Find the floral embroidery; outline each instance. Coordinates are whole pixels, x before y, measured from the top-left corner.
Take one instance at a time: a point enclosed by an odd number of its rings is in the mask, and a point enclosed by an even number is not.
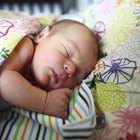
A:
[[[133,133],[127,132],[125,138],[119,137],[120,138],[116,140],[139,140],[138,136],[134,131]]]
[[[121,45],[117,47],[107,56],[106,57],[105,59],[110,61],[120,59],[122,58],[122,49],[123,45]]]
[[[9,54],[8,55],[9,51],[7,48],[7,51],[5,47],[3,47],[0,52],[0,56],[4,58],[5,60],[7,58]]]
[[[128,59],[140,58],[140,48],[139,50],[140,46],[140,38],[139,40],[140,34],[140,30],[137,31],[127,39],[127,40],[124,44],[123,46],[122,44],[122,51],[123,57],[130,58]]]
[[[91,139],[92,140],[116,140],[116,136],[117,137],[119,133],[117,128],[111,128],[107,122],[105,126],[100,133],[95,133],[97,134],[94,133]]]
[[[29,17],[26,18],[25,16],[24,18],[20,18],[16,20],[13,21],[15,25],[15,28],[12,30],[15,32],[23,34],[31,34],[35,32],[38,32],[39,27],[41,30],[42,26],[38,21],[37,23],[36,19]]]
[[[104,127],[105,127],[105,117],[104,113],[98,113],[97,111],[96,116],[96,127],[94,128],[99,129],[100,129]]]
[[[97,107],[96,106],[97,111],[101,112],[106,111],[111,111],[117,109],[115,108],[120,108],[124,103],[125,105],[126,99],[125,92],[122,90],[120,86],[116,85],[113,83],[110,82],[105,84],[101,83],[96,85],[96,90],[93,95],[95,100],[95,104]]]
[[[1,20],[0,23],[0,37],[3,37],[7,35],[8,33],[10,28],[14,26],[13,23],[7,20]]]
[[[140,80],[140,75],[138,74],[136,74],[134,78],[133,78],[131,83],[123,87],[125,91],[129,91],[129,93],[127,95],[127,99],[129,103],[130,106],[135,107],[139,107],[140,105],[140,83],[139,78]]]
[[[93,71],[96,75],[97,74],[102,71],[104,70],[104,63],[101,61],[99,61],[96,65]]]
[[[9,55],[10,50],[9,50],[4,47],[1,49],[0,50],[0,65]]]
[[[109,61],[104,61],[105,69],[105,70],[100,73],[100,75],[101,79],[105,82],[109,82],[108,81],[112,82],[116,84],[121,84],[129,82],[132,78],[135,70],[136,70],[137,66],[136,67],[136,62],[134,61],[132,61],[126,58],[122,59],[120,59]]]
[[[114,122],[115,123],[120,125],[120,127],[119,128],[120,132],[127,132],[129,129],[132,130],[138,134],[140,133],[140,128],[139,130],[140,126],[140,110],[139,106],[138,108],[133,108],[127,107],[129,108],[122,108],[117,111],[112,112],[113,115],[117,117],[116,121],[115,119]]]
[[[99,21],[95,24],[94,31],[96,36],[99,41],[105,33],[106,29],[106,27],[104,23],[105,22]]]
[[[120,46],[123,42],[127,40],[130,35],[136,31],[136,25],[139,21],[139,18],[136,17],[139,15],[135,15],[134,12],[135,11],[138,9],[138,6],[133,5],[133,6],[130,4],[125,4],[115,8],[115,9],[112,13],[110,19],[109,17],[106,23],[106,29],[107,29],[105,34],[102,39],[102,43],[103,45],[104,51],[110,52],[115,48],[118,46]]]

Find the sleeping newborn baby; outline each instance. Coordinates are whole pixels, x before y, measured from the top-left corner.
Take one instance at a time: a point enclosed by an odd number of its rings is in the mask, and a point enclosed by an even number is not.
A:
[[[75,86],[81,83],[84,78],[92,71],[98,59],[98,47],[95,35],[88,28],[82,24],[76,21],[70,20],[62,20],[57,22],[50,26],[45,27],[34,39],[33,41],[28,37],[23,38],[7,59],[0,68],[0,96],[1,100],[10,104],[16,106],[33,111],[50,115],[63,118],[67,117],[67,105],[71,97],[71,89]]]

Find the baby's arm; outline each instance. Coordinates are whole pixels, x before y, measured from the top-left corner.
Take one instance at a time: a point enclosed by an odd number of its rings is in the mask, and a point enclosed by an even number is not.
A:
[[[49,115],[53,115],[59,117],[66,117],[67,113],[66,115],[67,104],[70,96],[70,92],[72,92],[68,89],[64,89],[56,90],[46,93],[46,91],[32,85],[20,74],[20,72],[27,62],[28,64],[31,59],[33,54],[33,47],[31,42],[28,38],[24,38],[19,45],[13,52],[2,66],[1,65],[0,72],[0,98],[1,98],[11,104],[17,106],[33,111],[47,114]],[[62,94],[58,94],[58,92],[60,93]]]
[[[45,114],[51,115],[53,114],[55,116],[64,118],[67,117],[68,113],[67,115],[68,104],[71,97],[71,90],[66,88],[61,88],[63,89],[59,89],[53,90],[49,92],[48,91],[47,101],[44,107],[43,108],[43,112],[47,113]]]

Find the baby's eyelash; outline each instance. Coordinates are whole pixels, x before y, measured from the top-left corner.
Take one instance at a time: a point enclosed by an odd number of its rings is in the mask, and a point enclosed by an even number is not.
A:
[[[68,52],[65,46],[63,44],[63,46],[68,57],[69,58],[70,57]]]

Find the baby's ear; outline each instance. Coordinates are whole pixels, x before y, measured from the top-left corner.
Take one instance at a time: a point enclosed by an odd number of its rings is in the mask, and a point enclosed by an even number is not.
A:
[[[48,36],[50,32],[50,28],[51,27],[47,26],[34,38],[34,43],[37,44],[41,41],[39,40],[43,40],[41,39],[44,38]]]

